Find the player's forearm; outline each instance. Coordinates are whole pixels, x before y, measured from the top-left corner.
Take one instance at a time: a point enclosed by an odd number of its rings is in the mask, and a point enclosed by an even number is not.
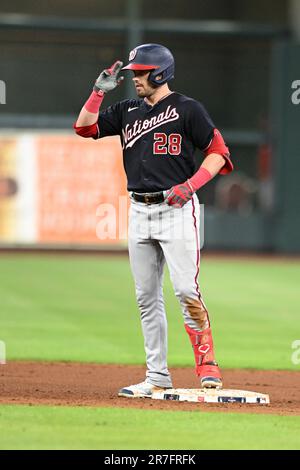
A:
[[[99,110],[104,97],[104,93],[100,94],[93,91],[81,110],[76,123],[76,127],[90,126],[96,123],[98,119],[99,114]]]
[[[76,127],[90,126],[97,122],[99,114],[99,110],[97,113],[92,113],[88,111],[87,111],[85,107],[84,106],[81,110],[81,111],[76,122]]]
[[[223,166],[225,165],[226,161],[224,157],[219,154],[215,153],[210,153],[204,160],[200,168],[204,168],[205,169],[210,173],[212,178],[218,174]]]
[[[196,191],[207,183],[217,174],[218,174],[221,169],[225,163],[225,159],[220,154],[212,153],[207,156],[198,170],[188,181],[194,191]]]

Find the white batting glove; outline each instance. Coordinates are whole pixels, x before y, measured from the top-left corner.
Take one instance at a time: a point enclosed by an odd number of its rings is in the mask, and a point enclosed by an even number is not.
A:
[[[124,78],[123,76],[119,77],[117,76],[123,66],[123,62],[117,61],[108,69],[103,70],[97,79],[93,88],[97,93],[101,92],[106,93],[114,89],[121,83]]]

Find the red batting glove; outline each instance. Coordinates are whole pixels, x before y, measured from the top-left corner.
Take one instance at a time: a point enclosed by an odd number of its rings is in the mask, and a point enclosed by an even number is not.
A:
[[[166,196],[166,201],[168,205],[180,208],[189,201],[192,197],[194,193],[194,190],[189,180],[185,181],[185,182],[172,187],[171,189],[167,191]]]

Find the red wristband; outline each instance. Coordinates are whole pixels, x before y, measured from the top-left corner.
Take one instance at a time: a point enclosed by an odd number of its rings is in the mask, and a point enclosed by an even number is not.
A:
[[[97,114],[99,111],[99,109],[104,98],[104,93],[93,91],[90,96],[86,102],[84,106],[85,108],[88,112]]]
[[[195,191],[196,191],[210,180],[212,179],[212,176],[208,170],[203,167],[200,167],[198,171],[188,180],[189,182],[192,186],[194,190]]]

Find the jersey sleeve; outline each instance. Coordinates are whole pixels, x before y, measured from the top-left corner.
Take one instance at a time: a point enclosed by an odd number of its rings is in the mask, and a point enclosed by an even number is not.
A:
[[[204,150],[209,144],[212,138],[215,126],[209,115],[203,105],[195,100],[191,100],[189,104],[186,122],[186,132],[188,137],[197,148]]]
[[[98,135],[95,139],[110,136],[121,135],[122,125],[122,116],[121,103],[117,103],[109,107],[105,110],[99,113],[98,122],[97,121],[98,129]]]

